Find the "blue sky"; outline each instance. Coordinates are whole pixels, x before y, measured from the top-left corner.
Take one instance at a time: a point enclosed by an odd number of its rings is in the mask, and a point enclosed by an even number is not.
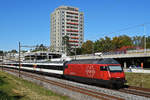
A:
[[[0,0],[0,50],[7,50],[18,49],[18,42],[20,41],[22,44],[29,45],[43,44],[49,46],[50,44],[50,13],[56,8],[62,5],[79,7],[77,8],[81,9],[79,10],[84,12],[85,23],[84,29],[85,37],[85,41],[88,40],[93,40],[93,41],[100,38],[101,37],[107,36],[111,37],[124,34],[131,36],[139,35],[143,35],[143,27],[137,27],[127,30],[121,32],[117,32],[117,30],[123,29],[132,26],[150,22],[150,0]],[[146,32],[147,36],[150,33],[149,28],[150,25],[146,25]]]

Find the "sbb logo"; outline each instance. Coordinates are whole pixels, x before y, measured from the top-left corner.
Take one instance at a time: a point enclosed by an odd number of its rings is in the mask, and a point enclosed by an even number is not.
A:
[[[95,69],[94,69],[93,65],[88,65],[86,69],[86,73],[88,77],[93,77],[95,73]]]

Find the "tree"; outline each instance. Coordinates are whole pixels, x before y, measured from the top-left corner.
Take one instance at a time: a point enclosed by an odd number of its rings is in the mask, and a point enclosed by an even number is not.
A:
[[[112,50],[112,42],[111,38],[110,38],[106,36],[105,38],[100,38],[100,40],[95,41],[94,46],[94,51],[97,52],[107,52],[111,50]]]
[[[92,41],[91,40],[87,40],[87,41],[83,43],[82,48],[82,53],[85,54],[92,54],[93,49],[93,45],[94,45]]]
[[[132,36],[133,45],[136,46],[143,48],[144,48],[144,41],[145,43],[144,38],[146,37],[142,36],[134,36],[133,38]]]
[[[146,39],[146,48],[150,48],[150,37],[149,35]]]
[[[3,52],[4,53],[1,49],[0,51],[0,56],[3,56]]]
[[[38,45],[36,45],[35,49],[32,50],[32,52],[43,51],[47,51],[49,49],[47,47],[42,44]]]
[[[111,38],[110,38],[106,36],[105,38],[100,40],[102,47],[102,52],[107,52],[111,50],[112,50],[112,43]]]
[[[76,48],[76,55],[81,55],[82,53],[82,48]],[[75,50],[70,53],[71,57],[73,55],[75,55]]]
[[[13,50],[7,52],[10,53],[17,53],[17,50],[13,49]]]
[[[39,50],[42,51],[47,51],[48,50],[47,47],[42,44],[39,46]]]
[[[113,51],[114,50],[121,48],[121,42],[119,38],[120,37],[113,37],[112,43],[113,47]]]
[[[53,45],[51,45],[49,49],[50,49],[51,52],[54,52],[55,50]]]
[[[66,34],[62,39],[62,42],[64,46],[65,52],[68,54],[66,55],[70,55],[71,51],[71,47],[69,43],[69,38]]]
[[[113,50],[120,49],[121,47],[128,46],[133,46],[133,42],[131,37],[130,39],[130,37],[126,35],[121,35],[123,36],[113,37],[112,44]]]
[[[21,50],[22,54],[23,53],[29,52],[26,50]]]
[[[132,38],[126,35],[121,35],[123,36],[119,36],[120,41],[121,43],[121,47],[126,46],[132,46],[133,45],[132,40]]]
[[[81,55],[82,53],[82,48],[76,48],[76,53],[77,55]]]

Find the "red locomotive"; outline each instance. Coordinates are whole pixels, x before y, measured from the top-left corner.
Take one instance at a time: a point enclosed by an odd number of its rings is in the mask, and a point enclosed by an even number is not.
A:
[[[76,60],[68,62],[64,65],[64,74],[65,78],[67,78],[78,81],[89,83],[93,83],[97,84],[104,85],[111,88],[119,88],[123,86],[126,81],[125,79],[125,75],[123,70],[121,66],[116,60],[112,59],[108,58],[110,59],[102,59],[96,60],[98,59],[88,60]]]
[[[86,83],[92,83],[100,85],[104,85],[111,88],[119,88],[123,86],[126,81],[124,72],[120,64],[115,60],[110,58],[105,58],[107,59],[100,59],[82,60],[73,60],[66,62],[67,61],[62,62],[48,63],[22,63],[21,70],[32,71],[37,72],[50,74],[50,75],[63,77],[69,79]],[[8,63],[4,65],[6,66],[5,67],[17,69],[19,69],[19,64],[17,63]]]

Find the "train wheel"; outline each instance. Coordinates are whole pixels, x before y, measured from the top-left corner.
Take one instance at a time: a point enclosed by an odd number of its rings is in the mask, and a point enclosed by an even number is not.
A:
[[[108,88],[113,89],[114,87],[112,83],[110,83],[108,87]]]

